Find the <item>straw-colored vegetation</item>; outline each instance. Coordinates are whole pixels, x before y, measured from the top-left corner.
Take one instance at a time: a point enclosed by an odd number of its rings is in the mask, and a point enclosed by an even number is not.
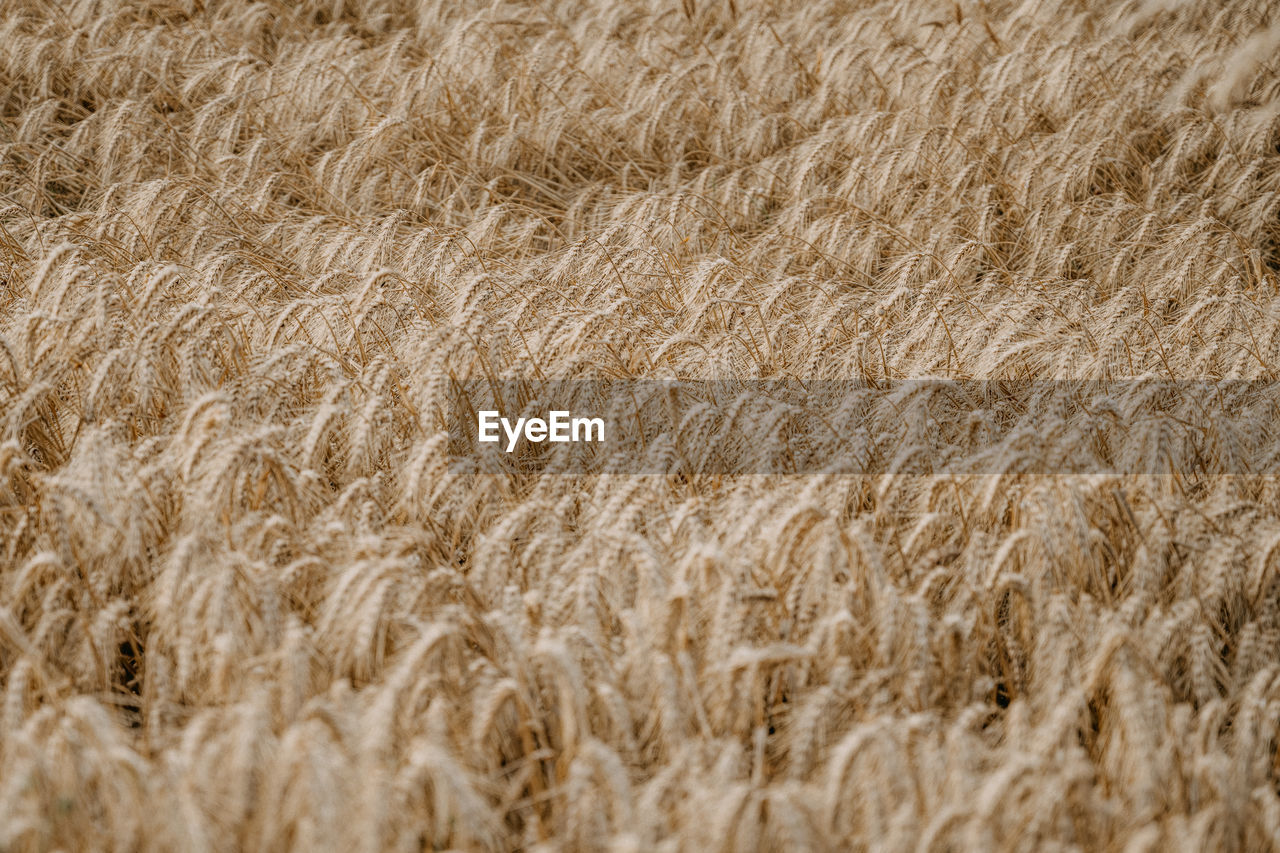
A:
[[[1273,378],[1280,358],[1280,18],[1269,0],[1124,3],[684,0],[127,2],[1,0],[0,46],[0,850],[497,849],[1255,850],[1280,844],[1280,492],[1275,481],[1176,472],[1171,476],[975,477],[477,477],[449,469],[439,414],[447,376]]]

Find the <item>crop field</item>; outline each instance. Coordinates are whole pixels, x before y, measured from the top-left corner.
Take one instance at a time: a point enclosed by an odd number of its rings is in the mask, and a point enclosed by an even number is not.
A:
[[[1267,0],[778,0],[262,0],[0,0],[0,851],[483,850],[1251,851],[1280,848],[1280,404],[1280,254],[1280,8]],[[831,392],[921,380],[962,383],[984,412],[1043,382],[1088,400],[1088,417],[1162,425],[1054,452],[1082,412],[941,459],[909,442],[971,427],[895,399],[862,409],[863,470],[842,467],[838,442],[806,438],[807,468],[766,473],[741,453],[771,453],[826,417],[822,406],[793,405],[786,423],[739,417],[741,446],[715,464],[670,450],[700,440],[703,420],[662,421],[658,404],[635,408],[643,450],[597,470],[550,469],[530,446],[494,446],[498,467],[459,454],[449,423],[460,381],[534,398],[547,381],[606,380],[622,394],[668,382],[826,383]],[[1203,412],[1225,380],[1254,415],[1227,421]],[[1148,381],[1208,383],[1161,396],[1133,390]]]

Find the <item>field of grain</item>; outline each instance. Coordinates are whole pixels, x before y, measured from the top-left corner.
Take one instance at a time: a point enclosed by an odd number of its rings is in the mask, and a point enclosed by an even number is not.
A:
[[[1216,461],[1169,454],[1168,473],[1029,474],[1016,452],[996,471],[938,476],[906,469],[871,475],[474,473],[451,466],[442,412],[451,378],[747,379],[1280,380],[1280,11],[1267,1],[537,0],[267,0],[253,3],[206,0],[0,0],[0,851],[73,850],[1262,850],[1280,845],[1280,477],[1234,475]]]

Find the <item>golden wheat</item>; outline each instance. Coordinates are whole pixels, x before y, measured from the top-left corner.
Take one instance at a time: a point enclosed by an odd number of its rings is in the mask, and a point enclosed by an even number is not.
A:
[[[786,476],[723,473],[697,459],[681,475],[463,470],[451,465],[445,419],[452,379],[1034,380],[1277,379],[1280,342],[1280,21],[1268,1],[1126,0],[1106,3],[668,0],[462,4],[403,0],[37,2],[0,0],[0,850],[697,849],[1263,849],[1280,847],[1280,492],[1274,478],[1230,476],[1272,440],[1268,428],[1210,424],[1191,448],[1168,419],[1134,445],[1095,443],[1092,453],[1134,473],[1102,474],[1052,449],[1085,434],[1074,420],[984,446],[994,420],[958,424],[976,450],[969,468],[936,475],[927,413],[947,400],[928,382],[889,402],[855,394],[832,404],[866,421],[852,467]],[[685,436],[721,435],[742,460],[776,456],[816,408],[764,423],[743,403],[689,414]],[[1095,418],[1143,418],[1164,404],[1142,390],[1096,402]],[[683,445],[670,434],[643,450],[646,472],[678,469]],[[732,443],[745,424],[769,441]]]

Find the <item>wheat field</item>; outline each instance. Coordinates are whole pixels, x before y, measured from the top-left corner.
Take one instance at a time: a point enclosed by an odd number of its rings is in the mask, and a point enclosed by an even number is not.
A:
[[[0,850],[1258,850],[1280,848],[1280,481],[1171,451],[1167,473],[1029,474],[1018,458],[977,474],[613,475],[468,472],[451,465],[442,412],[451,378],[1125,380],[1135,378],[1280,381],[1280,11],[1265,0],[956,0],[603,0],[319,0],[224,3],[207,0],[0,0]]]

